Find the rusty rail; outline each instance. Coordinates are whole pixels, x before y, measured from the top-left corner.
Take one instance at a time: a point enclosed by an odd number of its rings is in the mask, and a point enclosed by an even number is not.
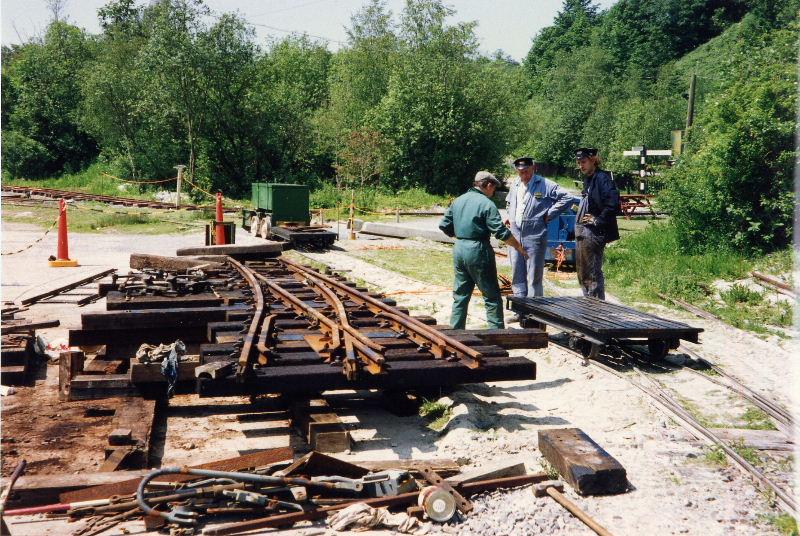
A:
[[[441,332],[424,324],[410,316],[402,314],[395,308],[356,290],[340,282],[335,279],[319,273],[303,265],[281,257],[280,261],[291,271],[308,275],[318,279],[338,294],[366,308],[374,314],[385,319],[392,328],[404,334],[424,348],[430,351],[436,358],[443,359],[455,358],[468,367],[473,369],[480,368],[482,356],[480,352]]]
[[[262,324],[265,312],[265,303],[263,291],[258,281],[254,272],[229,256],[229,263],[243,276],[250,286],[254,301],[255,309],[247,333],[244,338],[236,373],[237,378],[241,379],[252,370],[252,366],[258,350],[257,345]]]
[[[337,316],[338,321],[343,330],[346,350],[344,365],[344,371],[348,379],[356,379],[359,369],[354,350],[357,350],[361,360],[370,373],[379,374],[384,372],[385,358],[380,354],[386,351],[384,347],[372,341],[357,329],[350,324],[349,317],[343,302],[337,294],[319,278],[310,274],[301,274],[297,273],[295,277],[310,284],[311,288],[325,299],[328,304],[332,307]]]

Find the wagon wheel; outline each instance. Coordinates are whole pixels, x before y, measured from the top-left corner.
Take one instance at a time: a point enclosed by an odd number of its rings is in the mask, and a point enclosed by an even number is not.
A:
[[[271,217],[267,214],[261,221],[259,228],[258,235],[264,239],[268,239],[271,235]]]
[[[261,223],[261,221],[258,215],[253,215],[250,220],[250,227],[249,231],[252,236],[257,236],[259,231],[259,227]]]
[[[581,353],[585,359],[596,359],[599,355],[603,345],[586,341],[581,341],[580,346]]]
[[[669,346],[667,341],[663,339],[648,339],[648,350],[653,361],[661,360],[665,358],[669,350]]]

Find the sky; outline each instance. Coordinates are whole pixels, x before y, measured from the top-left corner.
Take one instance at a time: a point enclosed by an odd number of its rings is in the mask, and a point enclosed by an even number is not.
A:
[[[349,24],[351,16],[365,4],[367,0],[206,0],[206,4],[216,13],[237,12],[254,26],[258,42],[262,45],[270,39],[297,33],[325,39],[330,50],[335,51],[347,40],[345,29]],[[445,0],[456,12],[449,22],[477,21],[476,34],[479,40],[481,52],[488,54],[500,49],[519,62],[524,58],[530,47],[532,39],[540,29],[551,24],[562,4],[561,0]],[[45,0],[0,0],[0,18],[2,22],[2,45],[21,43],[41,35],[52,17]],[[100,33],[97,12],[108,0],[65,0],[64,14],[67,21],[92,33]],[[387,7],[397,16],[402,10],[405,0],[386,0]],[[617,0],[594,0],[603,9],[609,8]]]

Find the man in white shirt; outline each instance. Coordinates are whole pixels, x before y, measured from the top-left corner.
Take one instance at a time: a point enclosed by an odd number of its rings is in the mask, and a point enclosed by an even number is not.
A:
[[[543,296],[543,277],[547,239],[547,223],[568,208],[573,202],[573,196],[557,184],[535,173],[536,168],[534,159],[528,155],[514,159],[514,166],[517,172],[518,178],[512,185],[506,199],[508,208],[508,218],[504,223],[510,227],[513,235],[522,245],[529,255],[527,260],[510,248],[508,256],[512,267],[512,289],[514,296],[525,297]]]

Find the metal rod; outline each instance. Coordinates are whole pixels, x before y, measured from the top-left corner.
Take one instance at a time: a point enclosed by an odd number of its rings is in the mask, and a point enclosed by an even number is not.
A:
[[[556,489],[550,486],[546,491],[550,497],[551,497],[597,534],[600,536],[613,536],[613,534],[599,524],[585,512]]]

